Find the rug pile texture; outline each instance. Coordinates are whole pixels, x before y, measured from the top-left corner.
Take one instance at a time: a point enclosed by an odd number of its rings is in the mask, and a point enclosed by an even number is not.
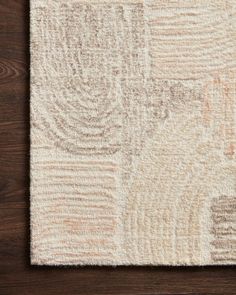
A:
[[[31,0],[31,258],[32,264],[45,265],[188,265],[235,264],[236,260],[236,50],[236,2],[232,0],[114,0]]]

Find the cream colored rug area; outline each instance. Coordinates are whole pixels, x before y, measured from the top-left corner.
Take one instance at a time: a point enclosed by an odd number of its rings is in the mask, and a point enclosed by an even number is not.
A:
[[[236,260],[236,51],[236,2],[232,0],[65,0],[31,0],[31,260],[34,265],[192,265],[235,264]]]

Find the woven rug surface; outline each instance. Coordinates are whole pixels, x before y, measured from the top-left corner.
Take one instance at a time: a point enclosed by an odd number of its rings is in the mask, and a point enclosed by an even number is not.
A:
[[[31,220],[31,264],[45,265],[192,265],[235,264],[236,260],[236,97],[236,2],[232,0],[92,0],[31,0]]]

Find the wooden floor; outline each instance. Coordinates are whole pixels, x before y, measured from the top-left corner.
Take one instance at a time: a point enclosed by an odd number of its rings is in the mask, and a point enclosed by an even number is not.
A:
[[[0,295],[35,295],[66,294],[96,295],[103,294],[110,295],[114,294],[133,295],[175,294],[216,295],[236,294],[236,272],[234,267],[176,267],[172,268],[166,267],[81,267],[75,268],[41,267],[30,266],[30,260],[29,243],[30,239],[29,224],[29,96],[29,3],[25,0],[0,0]]]

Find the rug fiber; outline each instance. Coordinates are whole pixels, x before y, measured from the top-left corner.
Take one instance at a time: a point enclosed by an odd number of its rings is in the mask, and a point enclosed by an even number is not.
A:
[[[187,265],[236,264],[236,155],[236,2],[232,0],[69,0],[31,0],[31,220],[31,264],[48,265]]]

